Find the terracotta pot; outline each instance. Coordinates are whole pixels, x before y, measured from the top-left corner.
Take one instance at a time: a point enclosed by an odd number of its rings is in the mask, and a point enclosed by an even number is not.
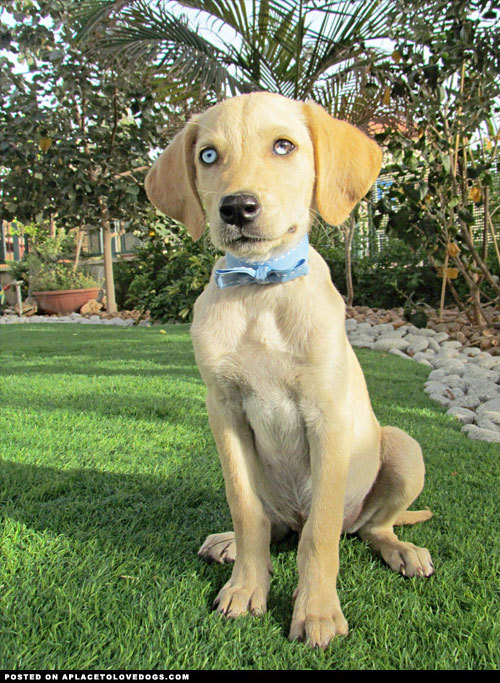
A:
[[[46,313],[57,314],[67,314],[79,311],[82,306],[90,300],[96,298],[101,288],[86,288],[84,289],[77,289],[35,292],[33,293],[39,305]]]

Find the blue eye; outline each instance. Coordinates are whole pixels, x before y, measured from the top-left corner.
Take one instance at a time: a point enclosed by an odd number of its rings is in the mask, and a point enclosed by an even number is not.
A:
[[[203,149],[200,153],[199,157],[202,162],[207,165],[212,165],[217,161],[218,157],[218,152],[213,148],[210,147]]]

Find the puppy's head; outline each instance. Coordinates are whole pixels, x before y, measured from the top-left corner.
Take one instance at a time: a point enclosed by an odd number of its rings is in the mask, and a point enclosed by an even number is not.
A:
[[[258,259],[288,249],[300,240],[310,227],[313,208],[329,223],[336,226],[344,221],[354,206],[368,191],[378,175],[381,163],[381,151],[375,143],[353,126],[330,117],[322,107],[312,102],[302,103],[269,93],[254,93],[233,98],[214,106],[201,115],[195,116],[174,139],[151,169],[146,179],[146,191],[152,203],[169,216],[184,223],[195,241],[201,236],[208,219],[212,242],[220,249],[242,257]]]

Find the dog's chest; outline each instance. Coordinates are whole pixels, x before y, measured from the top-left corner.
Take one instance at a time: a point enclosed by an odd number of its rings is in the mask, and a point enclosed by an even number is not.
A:
[[[256,452],[262,477],[263,489],[260,493],[265,504],[281,519],[293,527],[300,528],[309,511],[311,494],[309,452],[305,426],[299,402],[301,377],[304,370],[304,364],[294,344],[285,336],[272,313],[263,312],[247,320],[245,325],[237,330],[225,330],[219,337],[219,345],[217,355],[199,348],[210,335],[204,335],[195,342],[197,357],[204,365],[202,374],[210,373],[210,380],[234,407],[238,406],[252,430]]]

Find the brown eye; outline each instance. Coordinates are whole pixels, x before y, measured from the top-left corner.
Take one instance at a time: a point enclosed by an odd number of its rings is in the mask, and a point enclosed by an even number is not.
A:
[[[288,140],[284,139],[279,139],[274,143],[273,148],[273,152],[278,155],[284,156],[292,152],[295,148],[294,144]]]

